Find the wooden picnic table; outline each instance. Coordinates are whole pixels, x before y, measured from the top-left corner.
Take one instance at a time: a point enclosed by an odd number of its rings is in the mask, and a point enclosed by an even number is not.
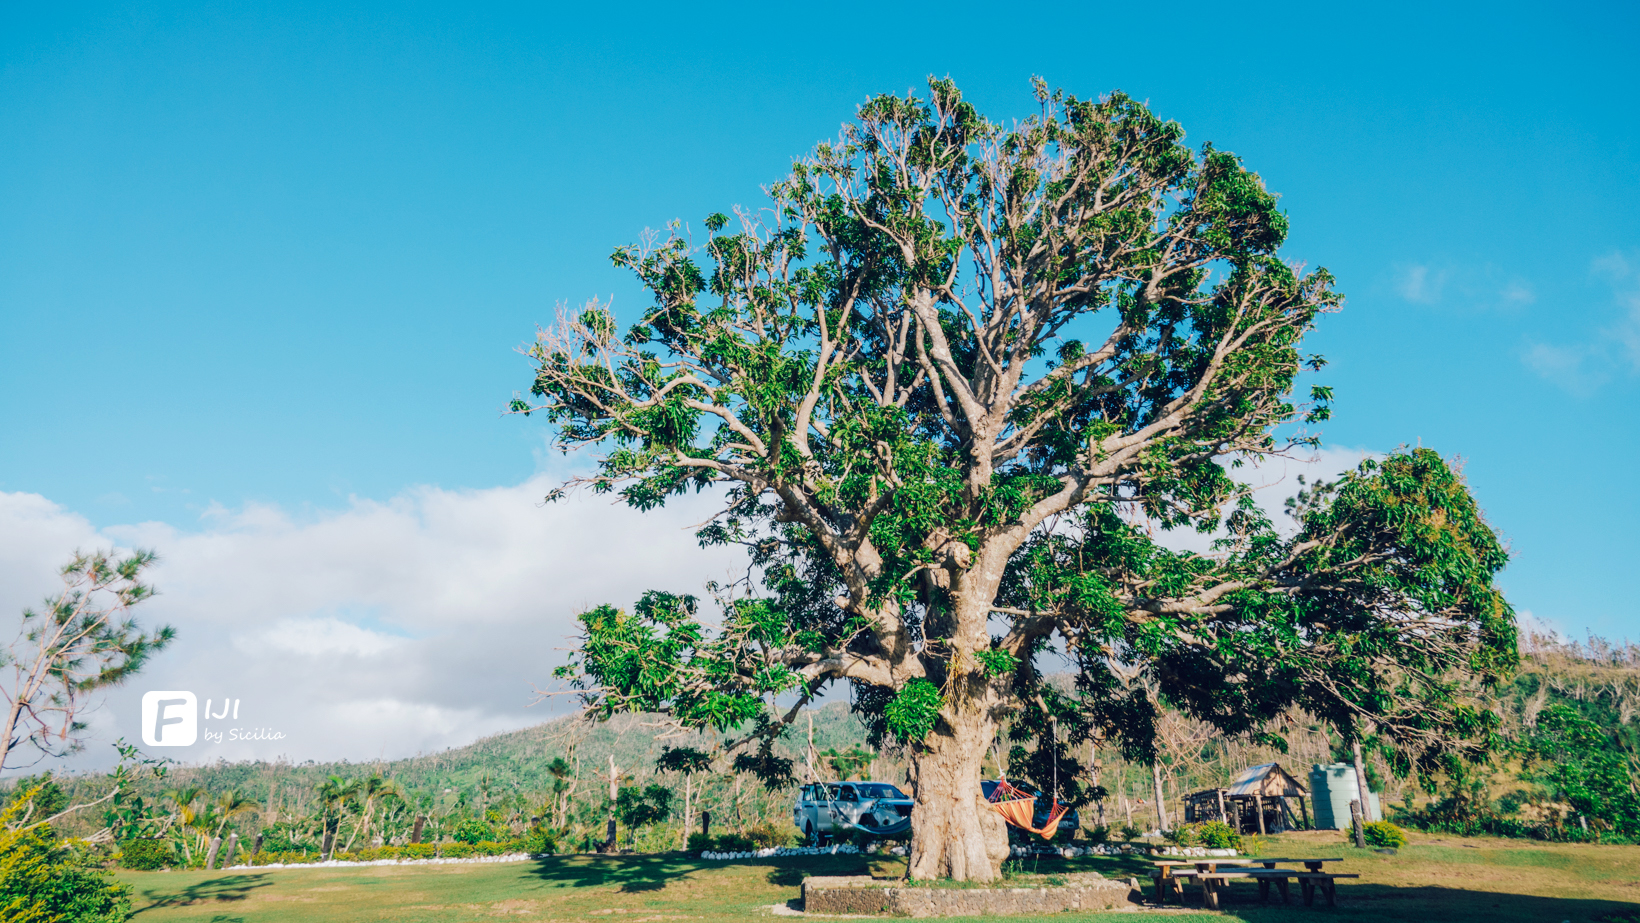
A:
[[[1312,905],[1318,886],[1331,907],[1335,905],[1335,879],[1342,877],[1356,878],[1355,874],[1331,873],[1322,870],[1325,862],[1342,862],[1342,858],[1235,858],[1204,857],[1178,860],[1151,860],[1159,868],[1155,874],[1157,904],[1165,904],[1164,889],[1170,885],[1183,902],[1183,880],[1195,879],[1201,887],[1204,907],[1218,910],[1220,889],[1234,878],[1250,878],[1259,881],[1261,901],[1268,899],[1270,882],[1277,883],[1284,903],[1289,903],[1288,878],[1296,878],[1300,883],[1305,904]],[[1303,863],[1305,871],[1277,868],[1277,863]],[[1174,871],[1174,866],[1193,865],[1192,871]],[[1220,865],[1235,868],[1221,870]]]

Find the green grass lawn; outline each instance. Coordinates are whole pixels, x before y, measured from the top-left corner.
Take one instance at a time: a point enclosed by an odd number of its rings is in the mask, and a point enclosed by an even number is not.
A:
[[[771,920],[769,906],[795,902],[803,876],[861,874],[898,877],[904,861],[842,856],[711,862],[676,856],[595,857],[578,856],[523,863],[341,869],[120,873],[134,888],[138,922],[199,921],[222,923],[353,923],[357,921],[608,921],[612,923]],[[1244,920],[1252,923],[1325,917],[1355,920],[1403,920],[1421,923],[1493,923],[1583,921],[1640,922],[1640,847],[1574,846],[1422,835],[1395,857],[1342,847],[1337,833],[1307,833],[1268,838],[1267,855],[1347,857],[1338,870],[1361,873],[1360,881],[1340,883],[1338,909],[1257,905],[1256,885],[1238,883],[1221,913],[1169,910],[1168,921]],[[1042,860],[1026,872],[1098,870],[1111,877],[1143,876],[1151,866],[1143,860],[1093,858],[1070,861]],[[1053,916],[1055,923],[1132,919],[1131,914],[1066,914]]]

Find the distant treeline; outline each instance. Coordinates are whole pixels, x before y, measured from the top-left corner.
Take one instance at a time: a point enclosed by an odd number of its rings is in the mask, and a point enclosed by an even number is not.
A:
[[[640,831],[648,848],[673,848],[711,812],[715,832],[789,827],[792,787],[772,789],[727,771],[727,759],[688,776],[655,768],[664,746],[712,750],[716,738],[669,732],[655,716],[625,715],[599,725],[568,717],[428,756],[366,763],[226,763],[170,767],[164,779],[140,778],[136,787],[148,825],[276,836],[286,848],[320,848],[323,833],[389,844],[408,842],[420,817],[426,839],[508,839],[542,826],[570,849],[601,841],[610,807],[610,767],[613,759],[617,790],[660,786],[671,794],[663,818]],[[1486,703],[1500,718],[1503,741],[1491,766],[1453,765],[1448,773],[1430,780],[1392,778],[1368,745],[1368,776],[1392,820],[1433,830],[1560,839],[1634,838],[1640,835],[1640,646],[1527,635],[1515,680]],[[1348,744],[1328,728],[1296,712],[1274,727],[1287,747],[1226,737],[1174,711],[1160,723],[1159,757],[1168,825],[1178,822],[1181,799],[1192,791],[1222,786],[1247,766],[1275,760],[1303,781],[1311,764],[1349,760]],[[907,766],[898,752],[871,750],[865,729],[841,702],[802,714],[774,751],[792,761],[794,785],[814,778],[867,777],[903,785]],[[1083,826],[1155,828],[1158,818],[1150,766],[1124,761],[1115,749],[1090,745],[1061,766],[1078,774]],[[1059,767],[1035,759],[1012,767],[1002,741],[986,760],[986,774],[1004,773],[1047,790],[1071,790]],[[58,776],[52,787],[69,803],[94,800],[109,790],[107,775]],[[109,823],[92,809],[58,822],[65,835],[88,835]],[[387,795],[336,799],[337,785],[352,784]]]

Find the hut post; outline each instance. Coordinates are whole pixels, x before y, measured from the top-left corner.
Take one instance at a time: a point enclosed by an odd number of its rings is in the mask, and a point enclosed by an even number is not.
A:
[[[1311,824],[1309,818],[1306,801],[1304,796],[1298,796],[1303,823],[1303,829],[1311,829]]]
[[[1257,815],[1258,829],[1261,835],[1267,834],[1266,826],[1263,807],[1263,796],[1255,793],[1254,798],[1255,810]]]
[[[1227,815],[1223,789],[1217,789],[1216,794],[1220,818],[1220,821],[1228,825],[1229,819]]]

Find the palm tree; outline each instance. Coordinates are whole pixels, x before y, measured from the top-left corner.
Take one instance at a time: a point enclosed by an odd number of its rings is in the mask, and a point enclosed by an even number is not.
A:
[[[400,797],[399,787],[390,780],[384,778],[378,773],[373,773],[370,777],[355,783],[356,789],[354,796],[362,808],[362,823],[356,827],[344,850],[351,850],[353,843],[359,836],[364,835],[368,844],[368,833],[371,825],[373,809],[378,802],[386,802]]]
[[[218,821],[214,835],[218,837],[222,836],[230,821],[237,816],[259,811],[259,805],[236,790],[232,790],[218,797],[216,816]]]
[[[567,822],[568,807],[576,786],[575,771],[574,765],[563,757],[555,757],[545,768],[553,776],[552,791],[552,807],[555,827],[563,827]]]
[[[169,821],[177,832],[177,840],[183,848],[184,863],[191,864],[193,848],[196,844],[185,834],[186,830],[196,830],[201,819],[199,810],[195,805],[204,790],[198,785],[166,790],[162,796],[172,803],[172,812]]]
[[[341,816],[348,801],[353,798],[359,786],[359,780],[344,780],[335,775],[331,775],[315,789],[320,801],[320,817],[323,831],[322,856],[325,860],[330,858]]]

